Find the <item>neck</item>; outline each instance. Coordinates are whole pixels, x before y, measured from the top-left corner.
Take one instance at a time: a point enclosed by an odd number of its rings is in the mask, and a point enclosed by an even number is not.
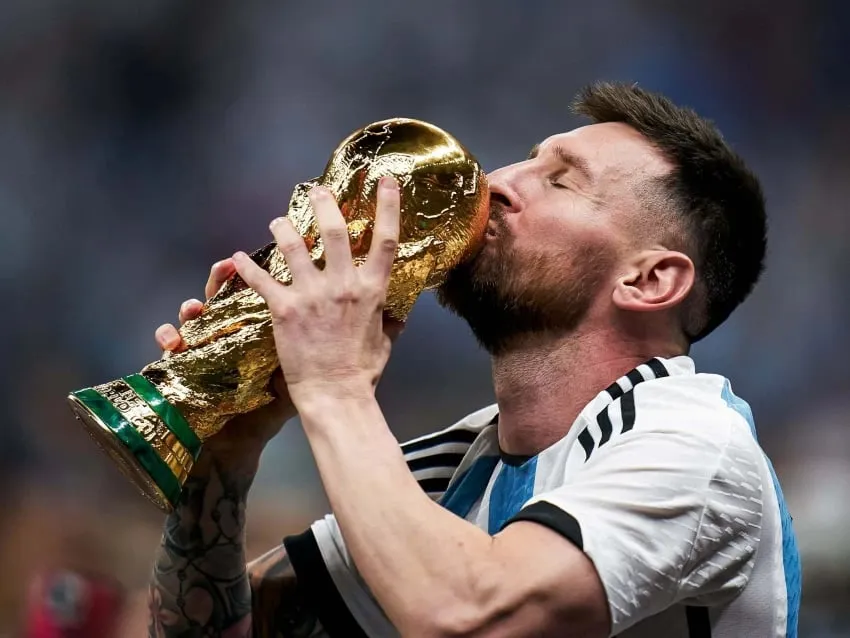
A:
[[[499,443],[504,452],[517,455],[534,455],[553,444],[565,436],[583,408],[602,390],[637,366],[655,356],[668,357],[680,354],[676,348],[668,344],[626,342],[614,331],[599,330],[582,334],[573,334],[554,340],[548,337],[522,344],[492,359],[494,385],[499,411]]]

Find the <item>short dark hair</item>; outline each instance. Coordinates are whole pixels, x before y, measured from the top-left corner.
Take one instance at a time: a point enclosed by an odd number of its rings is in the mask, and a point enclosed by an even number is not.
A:
[[[683,222],[683,229],[695,254],[688,255],[694,260],[697,273],[695,296],[699,309],[684,323],[685,334],[692,343],[701,339],[726,320],[733,310],[749,296],[764,269],[767,238],[767,224],[764,195],[758,179],[736,152],[732,150],[714,124],[691,109],[678,106],[666,97],[632,85],[605,82],[586,86],[577,96],[573,105],[574,112],[589,118],[595,123],[621,122],[637,130],[673,165],[673,171],[661,179],[664,199],[672,204],[676,218]]]

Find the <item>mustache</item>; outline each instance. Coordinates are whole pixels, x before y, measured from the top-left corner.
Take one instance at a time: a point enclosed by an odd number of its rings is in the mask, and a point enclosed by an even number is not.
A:
[[[505,215],[506,217],[506,210],[504,205],[494,201],[490,203],[490,219],[495,222],[500,229],[504,229],[506,226]]]

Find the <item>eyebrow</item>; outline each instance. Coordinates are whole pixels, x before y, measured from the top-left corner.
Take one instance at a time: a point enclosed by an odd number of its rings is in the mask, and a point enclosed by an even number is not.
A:
[[[592,183],[593,179],[588,162],[584,158],[580,157],[558,145],[553,145],[552,151],[560,162],[577,170],[587,182]],[[539,154],[540,148],[540,144],[535,144],[530,151],[527,157],[527,161],[536,158]]]

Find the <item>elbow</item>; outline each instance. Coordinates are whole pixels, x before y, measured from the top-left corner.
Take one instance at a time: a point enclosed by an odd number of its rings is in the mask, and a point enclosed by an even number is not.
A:
[[[488,625],[483,613],[472,605],[453,602],[447,605],[420,610],[415,616],[410,618],[398,628],[400,635],[418,638],[469,638],[495,635],[484,630]]]
[[[430,595],[420,596],[410,608],[404,623],[396,626],[402,636],[414,636],[418,638],[492,638],[511,637],[529,634],[517,634],[516,630],[528,608],[525,597],[518,587],[506,587],[505,583],[509,581],[500,570],[480,568],[473,573],[474,578],[458,582],[447,582],[443,588],[431,590]]]
[[[400,635],[421,638],[494,638],[547,637],[568,638],[572,636],[581,636],[585,638],[603,638],[609,635],[609,624],[606,617],[589,608],[552,609],[533,600],[517,605],[478,605],[455,600],[438,606],[424,607],[415,617],[398,627]]]
[[[427,601],[421,601],[413,615],[409,616],[403,626],[398,627],[400,635],[421,638],[492,638],[513,636],[529,634],[517,634],[517,627],[522,625],[523,608],[516,605],[518,601],[513,597],[500,596],[497,591],[490,591],[487,596],[466,597],[455,592],[451,595],[438,595]]]

